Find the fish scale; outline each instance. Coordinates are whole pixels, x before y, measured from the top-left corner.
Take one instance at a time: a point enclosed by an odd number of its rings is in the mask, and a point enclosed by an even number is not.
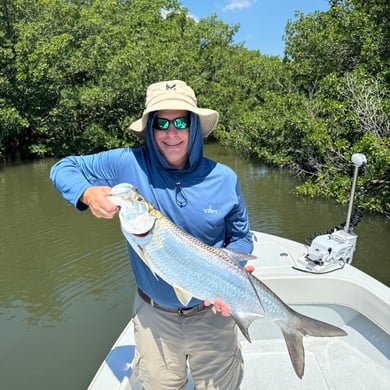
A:
[[[214,302],[216,298],[220,298],[224,304],[228,305],[232,316],[245,337],[250,341],[249,326],[255,319],[264,318],[274,321],[282,331],[294,370],[299,378],[303,376],[305,363],[303,337],[307,335],[321,337],[345,336],[347,332],[335,326],[303,315],[295,311],[286,304],[270,289],[253,275],[246,272],[238,263],[243,260],[249,260],[254,257],[226,249],[212,247],[203,243],[181,229],[143,198],[134,186],[126,182],[112,188],[109,199],[120,208],[119,214],[122,232],[129,243],[141,258],[157,276],[163,279],[174,288],[179,299],[185,307],[193,297]]]
[[[209,251],[207,246],[199,246],[190,239],[184,242],[181,232],[177,231],[166,217],[162,217],[156,221],[151,233],[156,238],[143,247],[144,254],[151,258],[160,258],[155,270],[165,281],[173,286],[178,286],[198,299],[214,301],[217,297],[226,302],[230,302],[230,309],[233,314],[242,311],[243,307],[239,300],[243,290],[249,291],[253,289],[249,281],[248,276],[237,264],[221,251]],[[257,305],[259,317],[264,315],[262,308],[255,295],[251,294],[252,302],[248,301],[247,307]],[[181,277],[183,274],[189,275],[185,278]]]

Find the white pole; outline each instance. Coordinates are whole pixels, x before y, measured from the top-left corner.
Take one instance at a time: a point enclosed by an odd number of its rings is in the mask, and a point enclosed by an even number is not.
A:
[[[355,167],[352,186],[350,199],[347,217],[346,223],[344,229],[345,232],[350,233],[352,229],[350,227],[350,223],[353,205],[357,179],[359,167],[367,163],[367,160],[364,154],[356,153],[357,154],[353,154],[351,160]]]

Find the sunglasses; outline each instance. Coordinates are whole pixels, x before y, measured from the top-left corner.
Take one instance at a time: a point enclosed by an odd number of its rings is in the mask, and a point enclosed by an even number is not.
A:
[[[188,128],[190,125],[190,118],[188,117],[179,117],[172,120],[171,120],[164,118],[157,118],[157,116],[154,120],[153,124],[153,128],[157,130],[159,130],[166,131],[169,127],[172,122],[174,126],[174,127],[179,130]]]

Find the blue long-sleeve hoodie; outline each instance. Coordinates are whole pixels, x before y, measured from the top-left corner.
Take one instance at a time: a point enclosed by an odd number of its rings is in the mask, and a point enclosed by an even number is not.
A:
[[[52,167],[50,177],[56,187],[66,200],[79,210],[86,210],[87,206],[78,200],[89,186],[113,186],[124,182],[133,184],[147,200],[180,227],[206,244],[217,247],[224,247],[245,253],[251,253],[253,246],[246,209],[242,197],[236,174],[226,166],[203,157],[203,146],[202,133],[198,116],[191,113],[189,149],[189,164],[185,170],[172,170],[157,148],[153,136],[152,122],[155,114],[151,113],[148,123],[145,147],[135,149],[127,148],[116,149],[87,156],[72,156],[64,158]],[[138,287],[159,304],[168,307],[182,307],[175,294],[173,288],[161,279],[154,276],[150,270],[129,245],[127,244],[131,263]],[[200,300],[192,299],[188,307],[199,304]]]

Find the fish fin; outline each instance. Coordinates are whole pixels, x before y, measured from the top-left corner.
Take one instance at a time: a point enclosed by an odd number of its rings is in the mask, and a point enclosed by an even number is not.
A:
[[[292,364],[297,375],[301,379],[304,373],[305,357],[303,342],[303,336],[308,335],[318,337],[325,337],[346,336],[347,334],[343,329],[325,322],[311,318],[291,310],[292,320],[278,321],[277,322],[281,329],[285,340]]]
[[[221,252],[225,253],[227,256],[237,264],[238,264],[241,262],[253,260],[257,259],[257,257],[253,255],[244,253],[230,249],[226,248],[221,248]]]
[[[230,314],[242,333],[249,342],[251,342],[251,338],[248,329],[250,325],[258,316],[245,316],[234,313],[231,312]]]
[[[251,274],[252,273],[246,272],[248,279],[254,291],[259,302],[263,312],[265,313],[265,309],[262,303],[262,301],[260,295],[257,290],[255,284],[258,279]]]
[[[297,329],[304,335],[319,337],[328,337],[345,336],[348,334],[344,330],[338,327],[322,321],[311,318],[296,312],[294,312],[295,316],[295,320],[298,324]]]
[[[155,271],[153,267],[153,263],[149,258],[145,252],[142,246],[138,245],[138,254],[143,262],[146,264],[153,275],[156,279],[157,280],[159,280],[158,276]]]
[[[178,299],[181,303],[182,305],[187,306],[193,297],[191,294],[183,290],[178,287],[174,287],[174,290]]]
[[[301,380],[304,374],[305,358],[305,353],[303,343],[303,337],[301,333],[287,328],[288,327],[281,327],[282,332],[284,337],[292,364],[296,374]]]

